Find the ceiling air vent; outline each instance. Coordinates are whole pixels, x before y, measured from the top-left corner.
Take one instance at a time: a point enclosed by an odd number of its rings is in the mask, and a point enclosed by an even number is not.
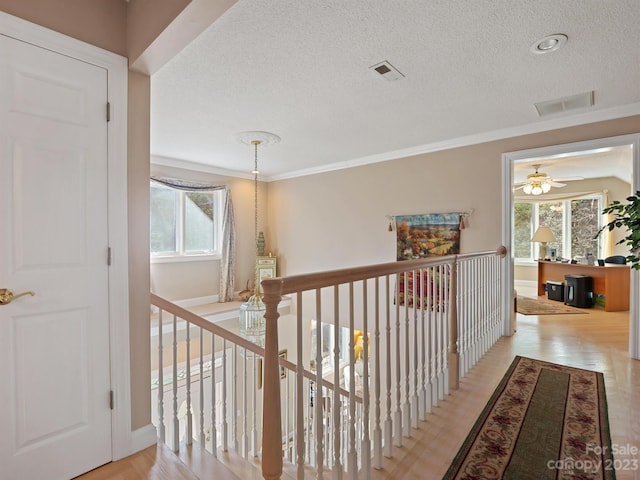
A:
[[[404,75],[400,72],[387,61],[384,61],[369,68],[384,78],[390,81],[394,81],[399,79],[404,78]]]
[[[594,105],[594,91],[584,93],[544,102],[534,103],[540,117],[572,110],[586,108]]]

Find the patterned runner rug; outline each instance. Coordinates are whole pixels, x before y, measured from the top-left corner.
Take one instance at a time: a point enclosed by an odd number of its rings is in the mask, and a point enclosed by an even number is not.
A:
[[[573,368],[523,357],[516,356],[455,458],[443,479],[476,480],[505,479],[523,480],[570,479],[590,480],[595,479],[615,479],[615,474],[608,420],[603,373]]]
[[[567,314],[583,314],[590,313],[588,309],[574,307],[568,306],[561,302],[541,300],[527,297],[518,296],[516,304],[517,312],[526,315],[544,315]]]

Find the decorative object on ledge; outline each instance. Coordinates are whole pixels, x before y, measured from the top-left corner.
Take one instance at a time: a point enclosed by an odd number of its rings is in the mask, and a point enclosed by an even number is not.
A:
[[[547,253],[548,242],[555,242],[556,238],[552,231],[550,227],[546,226],[539,226],[532,238],[530,242],[540,242],[539,251],[539,259],[542,260],[548,258]]]
[[[254,168],[252,172],[254,176],[254,239],[255,243],[254,282],[254,292],[240,307],[239,321],[240,334],[257,345],[264,346],[265,336],[265,321],[264,317],[266,310],[260,290],[261,272],[259,265],[259,259],[264,251],[264,232],[258,232],[258,146],[276,143],[280,142],[280,137],[271,133],[258,131],[256,132],[243,132],[236,135],[236,139],[240,142],[247,145],[254,145]],[[275,276],[275,258],[273,258],[273,273]]]
[[[260,256],[264,256],[265,254],[265,239],[264,234],[261,230],[258,235],[257,244],[257,255]]]

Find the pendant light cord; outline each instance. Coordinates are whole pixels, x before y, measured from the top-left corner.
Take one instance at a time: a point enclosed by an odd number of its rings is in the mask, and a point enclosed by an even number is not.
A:
[[[255,257],[254,263],[255,275],[254,295],[261,299],[261,296],[259,292],[259,272],[257,264],[258,256],[258,183],[258,146],[261,142],[258,140],[253,140],[252,142],[254,146],[254,235]]]

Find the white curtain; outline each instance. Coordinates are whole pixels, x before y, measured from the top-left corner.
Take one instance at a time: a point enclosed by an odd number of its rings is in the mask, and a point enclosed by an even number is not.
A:
[[[225,191],[223,210],[222,233],[222,246],[220,272],[220,283],[219,302],[227,302],[233,299],[235,280],[234,274],[235,268],[235,238],[234,213],[232,201],[228,187]]]
[[[235,265],[235,228],[233,207],[231,198],[230,189],[225,185],[213,185],[195,182],[188,180],[151,176],[151,180],[176,189],[188,191],[210,192],[223,190],[223,198],[222,239],[220,273],[219,302],[227,302],[232,300],[234,291],[235,279],[234,273]]]

